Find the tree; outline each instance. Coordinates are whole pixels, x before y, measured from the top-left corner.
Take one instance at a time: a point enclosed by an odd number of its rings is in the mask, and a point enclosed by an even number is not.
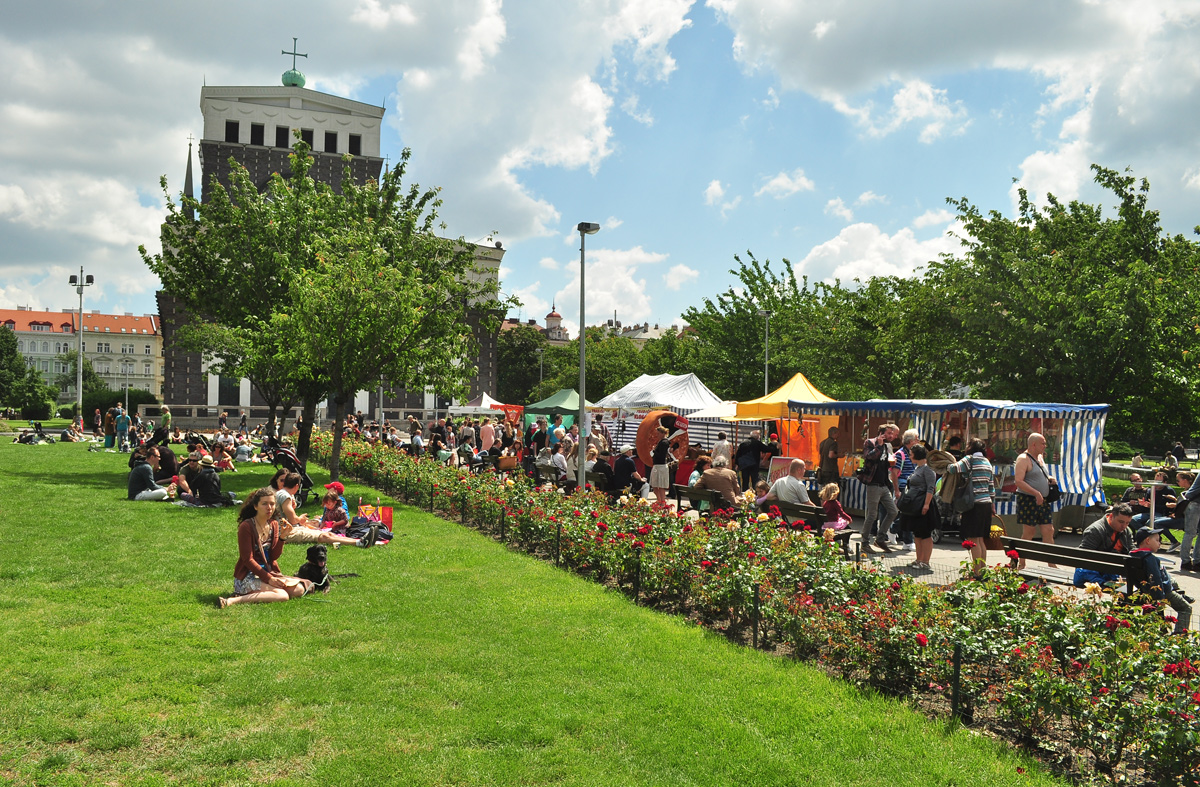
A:
[[[586,360],[587,400],[593,402],[622,387],[642,374],[641,361],[637,345],[630,338],[617,336],[600,327],[589,327],[586,332]],[[562,389],[577,389],[579,377],[579,344],[577,338],[563,346],[553,347],[546,353],[547,370],[545,380],[530,393],[530,401],[541,400]]]
[[[649,340],[641,348],[640,364],[643,373],[652,375],[665,374],[681,375],[694,372],[697,352],[697,343],[694,332],[687,331],[679,332],[669,330],[658,338]]]
[[[0,403],[9,406],[17,406],[17,391],[27,372],[27,365],[25,359],[18,350],[18,341],[15,334],[12,330],[0,330]]]
[[[1033,401],[1106,402],[1113,406],[1110,427],[1113,436],[1150,447],[1197,431],[1200,396],[1196,383],[1197,337],[1200,327],[1200,249],[1195,242],[1162,233],[1156,211],[1147,210],[1149,183],[1093,164],[1094,180],[1118,198],[1117,216],[1104,219],[1101,207],[1073,201],[1067,206],[1048,195],[1046,208],[1036,208],[1021,188],[1017,218],[1009,220],[993,210],[986,216],[966,199],[950,200],[964,225],[963,253],[931,264],[931,282],[942,294],[946,320],[942,343],[963,347],[971,361],[963,367],[964,379],[985,396]]]
[[[7,404],[20,408],[23,418],[39,420],[49,418],[53,410],[53,405],[57,397],[58,389],[45,383],[41,374],[32,363],[25,367],[23,376],[16,382]]]
[[[545,353],[550,346],[542,332],[529,326],[523,325],[500,332],[497,341],[497,352],[498,374],[497,397],[504,403],[527,403],[535,400],[530,398],[530,393],[539,383],[539,359],[538,350],[542,351],[542,373],[544,377]]]
[[[56,376],[53,383],[60,391],[77,385],[77,370],[76,365],[79,354],[77,350],[70,350],[57,356],[56,360],[62,363],[64,371]],[[95,371],[89,359],[83,358],[83,394],[88,394],[108,388],[106,384]]]
[[[462,239],[446,239],[437,235],[437,190],[402,185],[410,153],[406,148],[396,166],[384,174],[381,181],[356,185],[346,178],[340,195],[324,184],[315,184],[315,197],[310,202],[309,253],[282,300],[261,327],[279,338],[281,357],[296,377],[312,380],[331,393],[335,403],[334,439],[330,472],[337,478],[345,406],[357,391],[376,383],[381,377],[408,390],[431,389],[441,396],[461,396],[477,370],[469,360],[479,351],[467,319],[470,310],[479,312],[484,330],[496,330],[507,303],[498,303],[496,281],[478,271],[473,246]]]

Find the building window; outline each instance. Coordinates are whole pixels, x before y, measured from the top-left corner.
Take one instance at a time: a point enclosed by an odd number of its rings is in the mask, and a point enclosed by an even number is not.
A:
[[[301,129],[301,138],[311,149],[314,145],[314,131],[311,129]]]
[[[355,134],[349,134],[349,147],[348,151],[351,155],[358,156],[362,155],[361,135]]]
[[[86,352],[86,342],[81,342],[81,351]]]
[[[121,355],[133,355],[135,352],[135,346],[132,344],[121,344]]]
[[[250,145],[264,146],[264,125],[260,124],[252,123],[250,133]]]
[[[11,319],[4,322],[4,327],[15,330],[15,321],[11,320]]]
[[[30,323],[30,330],[34,331],[45,332],[50,332],[50,326],[46,324],[40,323]]]
[[[49,361],[43,360],[41,363],[41,372],[49,372]]]
[[[275,147],[280,148],[288,148],[289,146],[290,129],[286,126],[275,126]]]
[[[18,351],[22,353],[25,351],[25,347],[24,342],[23,340],[19,340],[18,343]]]
[[[336,132],[330,132],[326,131],[324,135],[324,151],[330,153],[337,153],[337,140],[338,136]]]
[[[227,120],[225,123],[225,143],[237,143],[239,140],[239,121],[233,120]]]
[[[102,353],[111,353],[110,343],[106,342],[98,342],[96,351]]]
[[[98,374],[103,375],[107,375],[111,374],[111,364],[107,363],[100,363],[96,364],[95,369]]]
[[[144,346],[144,354],[146,355],[150,355],[152,354],[151,345],[148,344]]]
[[[143,364],[143,373],[146,377],[151,375],[151,363],[147,362]]]
[[[42,354],[49,354],[49,342],[42,342],[41,349]]]

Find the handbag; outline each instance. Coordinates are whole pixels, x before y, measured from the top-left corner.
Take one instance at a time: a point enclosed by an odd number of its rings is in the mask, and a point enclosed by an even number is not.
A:
[[[1062,492],[1057,482],[1052,479],[1048,479],[1049,491],[1043,498],[1044,504],[1050,504],[1059,501],[1062,497]]]
[[[916,515],[921,514],[926,494],[926,490],[918,490],[909,484],[896,505],[901,513]]]

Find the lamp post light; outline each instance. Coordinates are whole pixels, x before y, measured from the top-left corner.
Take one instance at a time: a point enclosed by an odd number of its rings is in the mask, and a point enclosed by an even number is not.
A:
[[[585,484],[586,470],[585,463],[579,456],[579,446],[585,446],[587,437],[585,417],[586,399],[586,337],[585,306],[586,302],[585,279],[585,236],[597,233],[601,227],[598,223],[581,222],[576,226],[581,238],[580,255],[580,288],[579,333],[580,360],[579,365],[579,400],[578,411],[579,439],[577,445],[577,484],[581,489]],[[586,448],[583,455],[586,456]]]
[[[769,323],[772,313],[770,310],[760,309],[757,314],[765,318],[764,339],[764,396],[768,396],[770,392],[769,385]]]
[[[84,416],[82,406],[83,402],[82,379],[83,345],[83,311],[82,307],[84,287],[94,285],[94,277],[90,275],[84,276],[84,269],[81,267],[79,276],[71,275],[68,282],[74,286],[79,297],[79,305],[77,331],[77,357],[76,361],[77,371],[77,407],[82,429],[82,424]]]

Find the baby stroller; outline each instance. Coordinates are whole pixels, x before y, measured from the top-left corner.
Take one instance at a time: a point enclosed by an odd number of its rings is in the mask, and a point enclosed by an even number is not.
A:
[[[270,461],[274,464],[278,464],[275,459],[276,454],[282,447],[279,439],[270,435],[266,435],[263,439],[260,445],[260,450],[259,455],[261,459]]]
[[[297,506],[304,506],[314,486],[314,482],[304,470],[302,464],[293,450],[289,447],[280,446],[273,451],[272,462],[276,467],[282,467],[290,472],[298,473],[301,477],[301,486],[297,498]]]
[[[197,444],[204,448],[207,451],[211,453],[212,445],[212,441],[195,431],[189,430],[185,438],[185,443],[190,444]]]

